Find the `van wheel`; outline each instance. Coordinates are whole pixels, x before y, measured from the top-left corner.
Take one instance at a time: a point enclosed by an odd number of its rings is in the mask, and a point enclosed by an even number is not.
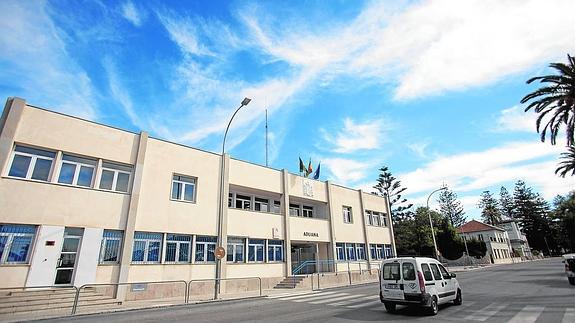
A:
[[[459,290],[458,288],[456,297],[453,302],[455,306],[456,305],[461,305],[462,303],[462,296],[460,288]]]
[[[569,282],[571,285],[575,285],[575,277],[568,277],[569,281]]]
[[[387,312],[391,313],[395,313],[396,309],[396,304],[394,303],[388,302],[384,302],[384,306],[385,306]]]
[[[431,315],[437,315],[438,313],[438,301],[436,297],[434,295],[431,300],[431,304],[428,310],[428,314]]]

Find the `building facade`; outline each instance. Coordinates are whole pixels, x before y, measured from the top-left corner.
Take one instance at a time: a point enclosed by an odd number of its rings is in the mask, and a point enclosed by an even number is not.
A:
[[[330,183],[311,179],[224,156],[224,168],[221,155],[150,137],[145,132],[134,133],[31,106],[20,98],[9,98],[0,120],[0,274],[3,278],[0,287],[55,285],[173,280],[210,279],[216,276],[216,246],[225,247],[226,254],[219,264],[222,278],[259,277],[284,277],[299,273],[367,268],[396,252],[386,198]],[[226,199],[220,199],[220,182]]]
[[[526,237],[521,230],[519,226],[519,220],[509,219],[508,220],[504,220],[498,225],[502,228],[505,229],[509,237],[512,250],[515,254],[514,256],[519,257],[523,259],[532,259],[532,254]]]
[[[474,220],[471,220],[457,229],[465,240],[474,239],[485,242],[487,247],[487,253],[486,255],[490,257],[492,263],[508,263],[512,262],[512,252],[509,238],[506,231],[504,229]]]

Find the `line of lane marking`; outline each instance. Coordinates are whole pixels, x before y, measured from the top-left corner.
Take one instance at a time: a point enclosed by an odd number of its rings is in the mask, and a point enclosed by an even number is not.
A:
[[[469,315],[464,319],[467,320],[482,321],[486,321],[486,320],[500,311],[504,308],[508,306],[508,304],[506,303],[492,303],[487,306],[481,309],[474,312],[474,314]]]
[[[507,322],[509,323],[532,323],[536,321],[543,311],[545,307],[535,306],[525,306],[522,310],[515,315],[512,319]]]

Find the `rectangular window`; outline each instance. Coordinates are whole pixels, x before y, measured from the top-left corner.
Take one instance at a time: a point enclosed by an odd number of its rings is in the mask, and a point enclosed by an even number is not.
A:
[[[305,217],[309,218],[313,218],[313,208],[314,207],[310,206],[303,205],[302,208],[302,216]]]
[[[245,239],[241,238],[228,237],[227,246],[227,261],[237,263],[244,262],[245,243]]]
[[[352,208],[347,206],[343,206],[343,219],[344,223],[352,223]]]
[[[268,262],[279,262],[283,261],[283,241],[279,240],[268,240]]]
[[[195,202],[196,182],[196,178],[178,175],[173,175],[171,196],[172,200],[186,201],[191,202]]]
[[[58,181],[60,183],[85,187],[92,187],[95,170],[97,164],[96,160],[63,154]]]
[[[264,256],[265,240],[261,239],[248,239],[249,243],[248,244],[248,261],[251,262],[263,262],[264,260]]]
[[[290,216],[295,216],[299,217],[300,215],[300,206],[297,204],[289,204],[289,212]]]
[[[433,281],[433,277],[430,269],[428,265],[426,264],[421,264],[421,268],[425,279],[427,281]]]
[[[371,244],[370,245],[370,252],[371,258],[375,260],[379,258],[377,256],[376,245],[372,244]]]
[[[131,167],[113,164],[107,162],[103,162],[102,167],[102,175],[101,173],[99,188],[101,189],[114,191],[121,192],[128,192],[129,184],[131,173]]]
[[[357,259],[360,260],[364,260],[366,259],[365,248],[364,244],[356,244],[356,249]]]
[[[101,247],[100,258],[100,264],[110,263],[115,264],[119,263],[120,259],[120,254],[123,236],[123,232],[116,230],[104,230],[103,235]]]
[[[381,225],[385,227],[387,227],[388,226],[387,221],[387,214],[383,213],[379,213],[381,214]]]
[[[236,194],[235,205],[235,207],[239,209],[250,210],[251,208],[251,197],[249,196],[244,195]]]
[[[228,200],[228,206],[229,208],[233,208],[234,202],[234,200],[233,193],[229,193]]]
[[[8,176],[44,181],[48,181],[52,167],[52,164],[56,154],[57,153],[48,151],[20,146],[17,145],[14,150],[12,161]]]
[[[416,278],[415,271],[415,267],[413,263],[408,262],[404,262],[402,265],[402,271],[403,279],[406,280],[415,280]]]
[[[280,201],[276,200],[273,201],[272,211],[273,213],[280,214],[281,212],[281,205]]]
[[[387,244],[385,246],[384,244],[385,252],[385,257],[386,259],[391,258],[393,258],[393,253],[391,245]]]
[[[165,261],[175,263],[189,263],[190,261],[191,246],[192,242],[191,236],[185,235],[171,234],[167,234],[166,241],[166,248]]]
[[[347,260],[356,260],[356,255],[355,244],[351,243],[346,243],[345,246],[346,250],[346,254]]]
[[[365,213],[366,224],[369,225],[373,225],[372,212],[373,211],[366,210]]]
[[[255,199],[254,205],[255,211],[265,212],[269,212],[270,211],[269,204],[269,200],[267,199],[256,197],[255,197],[254,201]]]
[[[336,243],[336,248],[337,260],[340,261],[345,261],[346,258],[345,257],[344,243]]]
[[[399,280],[401,279],[400,272],[400,264],[395,262],[394,263],[390,263],[384,264],[383,269],[383,279],[386,280]]]
[[[36,227],[29,225],[21,225],[5,224],[0,226],[0,264],[21,263],[27,263],[33,242],[35,237]]]
[[[442,280],[442,278],[439,269],[436,264],[430,264],[431,270],[433,274],[435,280]]]
[[[134,237],[134,247],[132,257],[132,263],[159,263],[162,243],[162,233],[139,232],[135,232]]]
[[[380,214],[377,212],[372,212],[373,224],[375,226],[381,226],[381,221]]]
[[[378,258],[376,259],[385,259],[384,254],[384,249],[383,245],[376,245],[377,250],[377,254]]]
[[[215,262],[215,250],[217,241],[217,237],[205,236],[197,236],[196,239],[196,245],[195,262]]]

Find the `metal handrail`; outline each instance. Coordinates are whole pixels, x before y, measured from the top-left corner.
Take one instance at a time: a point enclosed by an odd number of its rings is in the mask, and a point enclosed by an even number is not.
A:
[[[75,286],[71,285],[61,286],[63,285],[44,285],[42,286],[28,286],[12,287],[8,287],[0,288],[0,291],[5,290],[21,290],[25,291],[27,289],[53,289],[51,290],[58,289],[74,289],[75,291],[75,297],[77,296],[79,292],[79,288]],[[64,307],[59,307],[62,308],[66,308]],[[74,309],[72,306],[72,310]]]
[[[328,264],[328,265],[337,263],[337,261],[331,260],[318,260],[320,261],[312,260],[306,260],[298,265],[297,267],[292,270],[292,275],[298,275],[301,270],[308,267],[308,266],[313,265]]]
[[[95,283],[85,284],[78,288],[77,289],[71,314],[72,315],[76,314],[76,312],[79,300],[80,293],[82,289],[87,287],[108,286],[120,286],[140,284],[156,284],[179,283],[184,283],[185,287],[184,302],[187,303],[188,294],[188,282],[184,280],[173,280],[169,281],[153,281],[135,282],[113,283]]]
[[[204,279],[200,279],[192,280],[188,281],[187,289],[186,304],[187,302],[188,304],[191,293],[192,282],[205,282],[214,281],[214,282],[218,281],[218,282],[230,280],[241,280],[258,279],[259,287],[259,296],[262,296],[262,281],[261,277],[257,277],[252,277],[230,278],[222,278]]]

